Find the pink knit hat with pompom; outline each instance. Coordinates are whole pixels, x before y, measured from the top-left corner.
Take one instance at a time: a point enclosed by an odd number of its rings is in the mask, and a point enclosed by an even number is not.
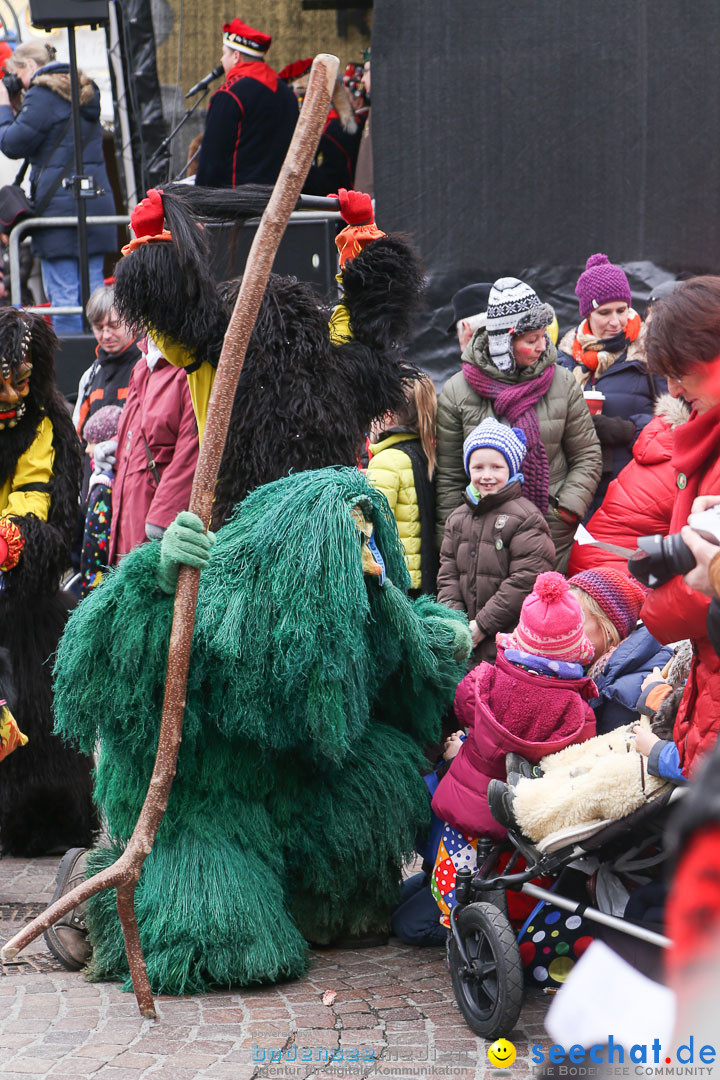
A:
[[[613,301],[624,301],[631,307],[632,298],[628,279],[620,266],[611,263],[605,254],[598,253],[592,255],[587,259],[585,271],[580,275],[575,290],[579,300],[580,315],[584,318],[595,309]]]
[[[551,571],[538,575],[532,593],[524,600],[518,625],[511,634],[498,634],[496,638],[497,644],[504,649],[508,648],[562,662],[587,664],[594,658],[595,648],[585,634],[583,615],[579,601],[571,594],[567,580],[559,573]]]

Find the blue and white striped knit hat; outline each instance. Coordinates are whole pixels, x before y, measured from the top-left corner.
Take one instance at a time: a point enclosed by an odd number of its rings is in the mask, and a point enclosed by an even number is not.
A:
[[[541,302],[532,288],[520,280],[509,276],[495,281],[489,294],[486,325],[491,360],[500,371],[515,371],[515,362],[512,346],[512,336],[548,327],[556,315],[551,305]]]
[[[463,459],[466,473],[469,477],[469,459],[474,450],[482,448],[490,448],[500,453],[506,459],[510,472],[511,478],[519,473],[526,453],[526,435],[521,429],[508,427],[491,417],[486,419],[471,432],[464,442],[463,447]]]

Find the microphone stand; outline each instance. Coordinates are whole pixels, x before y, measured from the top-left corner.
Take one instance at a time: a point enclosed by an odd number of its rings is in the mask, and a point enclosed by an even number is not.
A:
[[[179,121],[171,132],[157,148],[147,164],[146,168],[150,168],[154,163],[168,147],[175,136],[187,121],[195,112],[206,97],[210,89],[208,84],[202,91],[193,105],[187,109]]]

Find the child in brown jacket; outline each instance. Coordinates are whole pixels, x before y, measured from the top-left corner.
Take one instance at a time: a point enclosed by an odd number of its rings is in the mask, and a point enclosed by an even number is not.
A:
[[[496,659],[495,636],[498,632],[509,632],[516,626],[524,598],[531,592],[537,575],[552,569],[555,553],[547,523],[538,508],[522,495],[523,476],[520,470],[525,456],[525,435],[520,429],[509,427],[492,418],[488,418],[470,433],[463,446],[465,470],[469,478],[463,502],[447,519],[441,551],[438,579],[438,599],[454,609],[467,611],[473,638],[472,664]]]

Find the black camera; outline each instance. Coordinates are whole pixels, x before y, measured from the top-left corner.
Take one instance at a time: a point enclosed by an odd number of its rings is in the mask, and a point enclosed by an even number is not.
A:
[[[696,566],[696,560],[692,552],[683,540],[680,533],[664,536],[659,534],[638,538],[638,549],[628,560],[628,568],[634,577],[649,588],[657,588],[678,575],[685,575]],[[720,546],[720,504],[707,510],[689,516],[688,525],[710,542]]]
[[[15,73],[3,75],[2,81],[7,90],[9,95],[13,96],[19,93],[23,90],[23,85],[19,77]]]

